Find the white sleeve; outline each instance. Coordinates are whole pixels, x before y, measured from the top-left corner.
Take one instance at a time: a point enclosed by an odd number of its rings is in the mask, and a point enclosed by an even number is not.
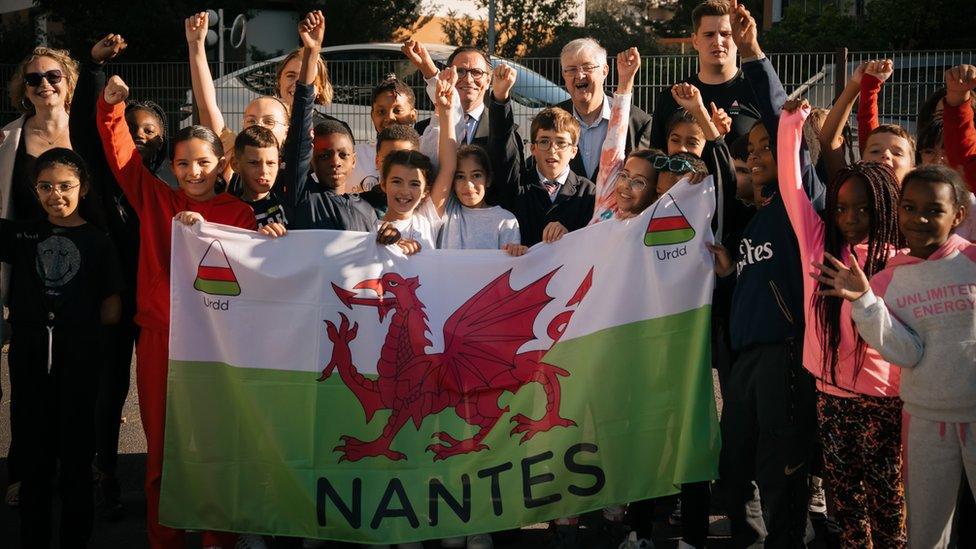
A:
[[[429,223],[435,236],[445,222],[446,218],[447,208],[445,207],[445,216],[439,216],[432,202],[429,198],[424,198],[421,203],[414,212],[414,215],[420,216],[426,219]]]
[[[859,333],[870,346],[879,352],[884,359],[897,366],[910,368],[915,366],[921,359],[925,351],[924,340],[915,332],[892,315],[882,298],[878,297],[870,289],[852,304],[852,318],[855,322]]]
[[[431,117],[429,123],[420,138],[420,145],[419,150],[430,159],[436,171],[439,167],[439,135],[440,131],[439,120],[435,112]],[[456,92],[452,97],[452,108],[451,119],[457,121],[464,119],[464,113],[460,103],[458,94]],[[437,75],[425,80],[426,84],[426,90],[432,104],[436,104],[436,89]]]
[[[355,145],[356,159],[356,166],[347,178],[346,185],[347,192],[362,192],[369,189],[359,189],[360,185],[367,176],[374,176],[378,178],[378,173],[375,166],[376,154],[374,145],[366,143],[359,143]]]
[[[521,239],[520,228],[517,219],[506,210],[503,210],[508,216],[502,219],[500,226],[499,241],[499,247],[503,246],[510,243],[517,244],[521,244]]]

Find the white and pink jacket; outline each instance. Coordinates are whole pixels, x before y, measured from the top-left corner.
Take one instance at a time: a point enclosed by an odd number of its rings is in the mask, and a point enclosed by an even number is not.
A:
[[[901,252],[890,260],[887,267],[871,279],[871,289],[853,304],[852,315],[863,338],[893,364],[902,367],[900,396],[909,415],[933,421],[967,423],[976,421],[976,245],[957,235],[951,235],[945,244],[925,260]]]
[[[840,340],[834,380],[830,378],[821,349],[821,336],[814,306],[814,294],[818,283],[810,277],[804,277],[804,296],[805,326],[803,348],[803,364],[817,379],[818,390],[834,396],[849,397],[860,395],[891,397],[899,395],[900,370],[891,366],[873,347],[866,347],[860,370],[855,378],[857,334],[851,320],[852,308],[850,302],[844,301],[840,313]],[[800,259],[805,268],[813,261],[823,261],[825,234],[825,224],[804,191],[801,178],[800,151],[804,121],[809,113],[809,107],[791,113],[783,111],[780,118],[777,142],[778,176],[779,189],[800,248]],[[860,265],[863,267],[868,245],[855,245]],[[851,255],[846,246],[839,259],[847,264]],[[892,249],[889,256],[896,254]]]

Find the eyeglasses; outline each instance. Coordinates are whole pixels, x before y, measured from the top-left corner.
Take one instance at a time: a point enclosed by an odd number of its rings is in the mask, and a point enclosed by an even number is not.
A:
[[[568,141],[554,141],[547,139],[540,139],[531,143],[541,150],[546,151],[552,149],[556,151],[562,151],[573,145],[573,143]]]
[[[686,159],[658,155],[653,158],[653,167],[658,170],[671,172],[674,173],[683,173],[694,172],[695,170],[694,166]]]
[[[475,68],[456,68],[458,80],[465,78],[465,76],[469,75],[475,80],[479,80],[488,74],[488,71],[483,70]]]
[[[36,87],[40,85],[42,80],[46,80],[52,86],[57,84],[63,79],[63,74],[61,70],[52,70],[42,73],[33,72],[25,74],[24,81],[27,86]]]
[[[646,188],[648,184],[646,180],[641,176],[629,176],[624,172],[618,172],[613,181],[614,186],[624,182],[631,190],[640,191]]]
[[[287,123],[281,122],[272,116],[271,115],[259,118],[251,116],[244,118],[244,127],[254,126],[257,125],[269,129],[273,129],[277,125],[287,126]]]
[[[55,184],[49,183],[39,183],[35,185],[35,189],[38,194],[46,196],[52,194],[55,190],[62,196],[67,194],[74,189],[79,187],[81,183],[59,183]]]
[[[564,67],[562,70],[563,74],[567,76],[573,76],[578,73],[583,74],[594,74],[603,65],[590,64],[586,64],[581,66],[576,66]]]

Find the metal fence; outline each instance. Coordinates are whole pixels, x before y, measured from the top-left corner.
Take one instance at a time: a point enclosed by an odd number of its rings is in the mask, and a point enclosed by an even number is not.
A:
[[[789,95],[806,96],[814,106],[829,107],[846,78],[862,61],[889,57],[895,61],[895,73],[883,88],[879,101],[881,121],[900,124],[912,131],[919,107],[927,97],[943,85],[943,73],[949,67],[963,63],[974,64],[976,55],[973,51],[841,52],[774,54],[769,56]],[[404,58],[392,59],[346,59],[329,61],[329,71],[335,90],[334,102],[320,109],[348,122],[359,140],[371,140],[375,135],[369,115],[372,87],[389,74],[395,74],[415,91],[420,119],[430,116],[431,103],[426,96],[423,79]],[[109,66],[112,73],[120,75],[130,85],[132,98],[154,100],[166,110],[169,128],[190,124],[192,111],[189,101],[190,77],[187,63],[114,63]],[[218,100],[229,126],[238,128],[245,108],[254,97],[275,92],[275,63],[268,63],[246,66],[227,63],[221,69],[214,63],[211,69],[216,78]],[[540,108],[566,98],[558,58],[527,58],[518,60],[519,79],[515,91],[517,124],[527,128],[531,118]],[[635,85],[634,103],[652,114],[659,94],[681,79],[697,72],[697,55],[662,55],[644,57]],[[0,121],[5,123],[19,114],[5,93],[0,99]],[[0,81],[7,83],[14,70],[14,65],[0,65]],[[612,90],[617,82],[612,58],[606,89]]]

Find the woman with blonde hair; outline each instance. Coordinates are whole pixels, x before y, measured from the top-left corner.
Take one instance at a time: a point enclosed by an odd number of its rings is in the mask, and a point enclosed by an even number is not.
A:
[[[69,133],[69,112],[74,89],[78,79],[78,63],[71,58],[67,51],[38,46],[18,65],[8,85],[8,91],[11,102],[23,115],[0,129],[0,218],[24,220],[45,219],[47,215],[37,200],[31,175],[35,161],[42,153],[55,148],[71,148]],[[15,397],[17,389],[11,379],[11,447],[8,458],[8,484],[5,499],[9,505],[18,505],[22,471],[17,459],[16,442],[18,431],[24,422],[18,421],[20,408]],[[6,304],[10,277],[10,265],[2,265],[0,269],[0,305]],[[3,335],[0,321],[0,340]]]

